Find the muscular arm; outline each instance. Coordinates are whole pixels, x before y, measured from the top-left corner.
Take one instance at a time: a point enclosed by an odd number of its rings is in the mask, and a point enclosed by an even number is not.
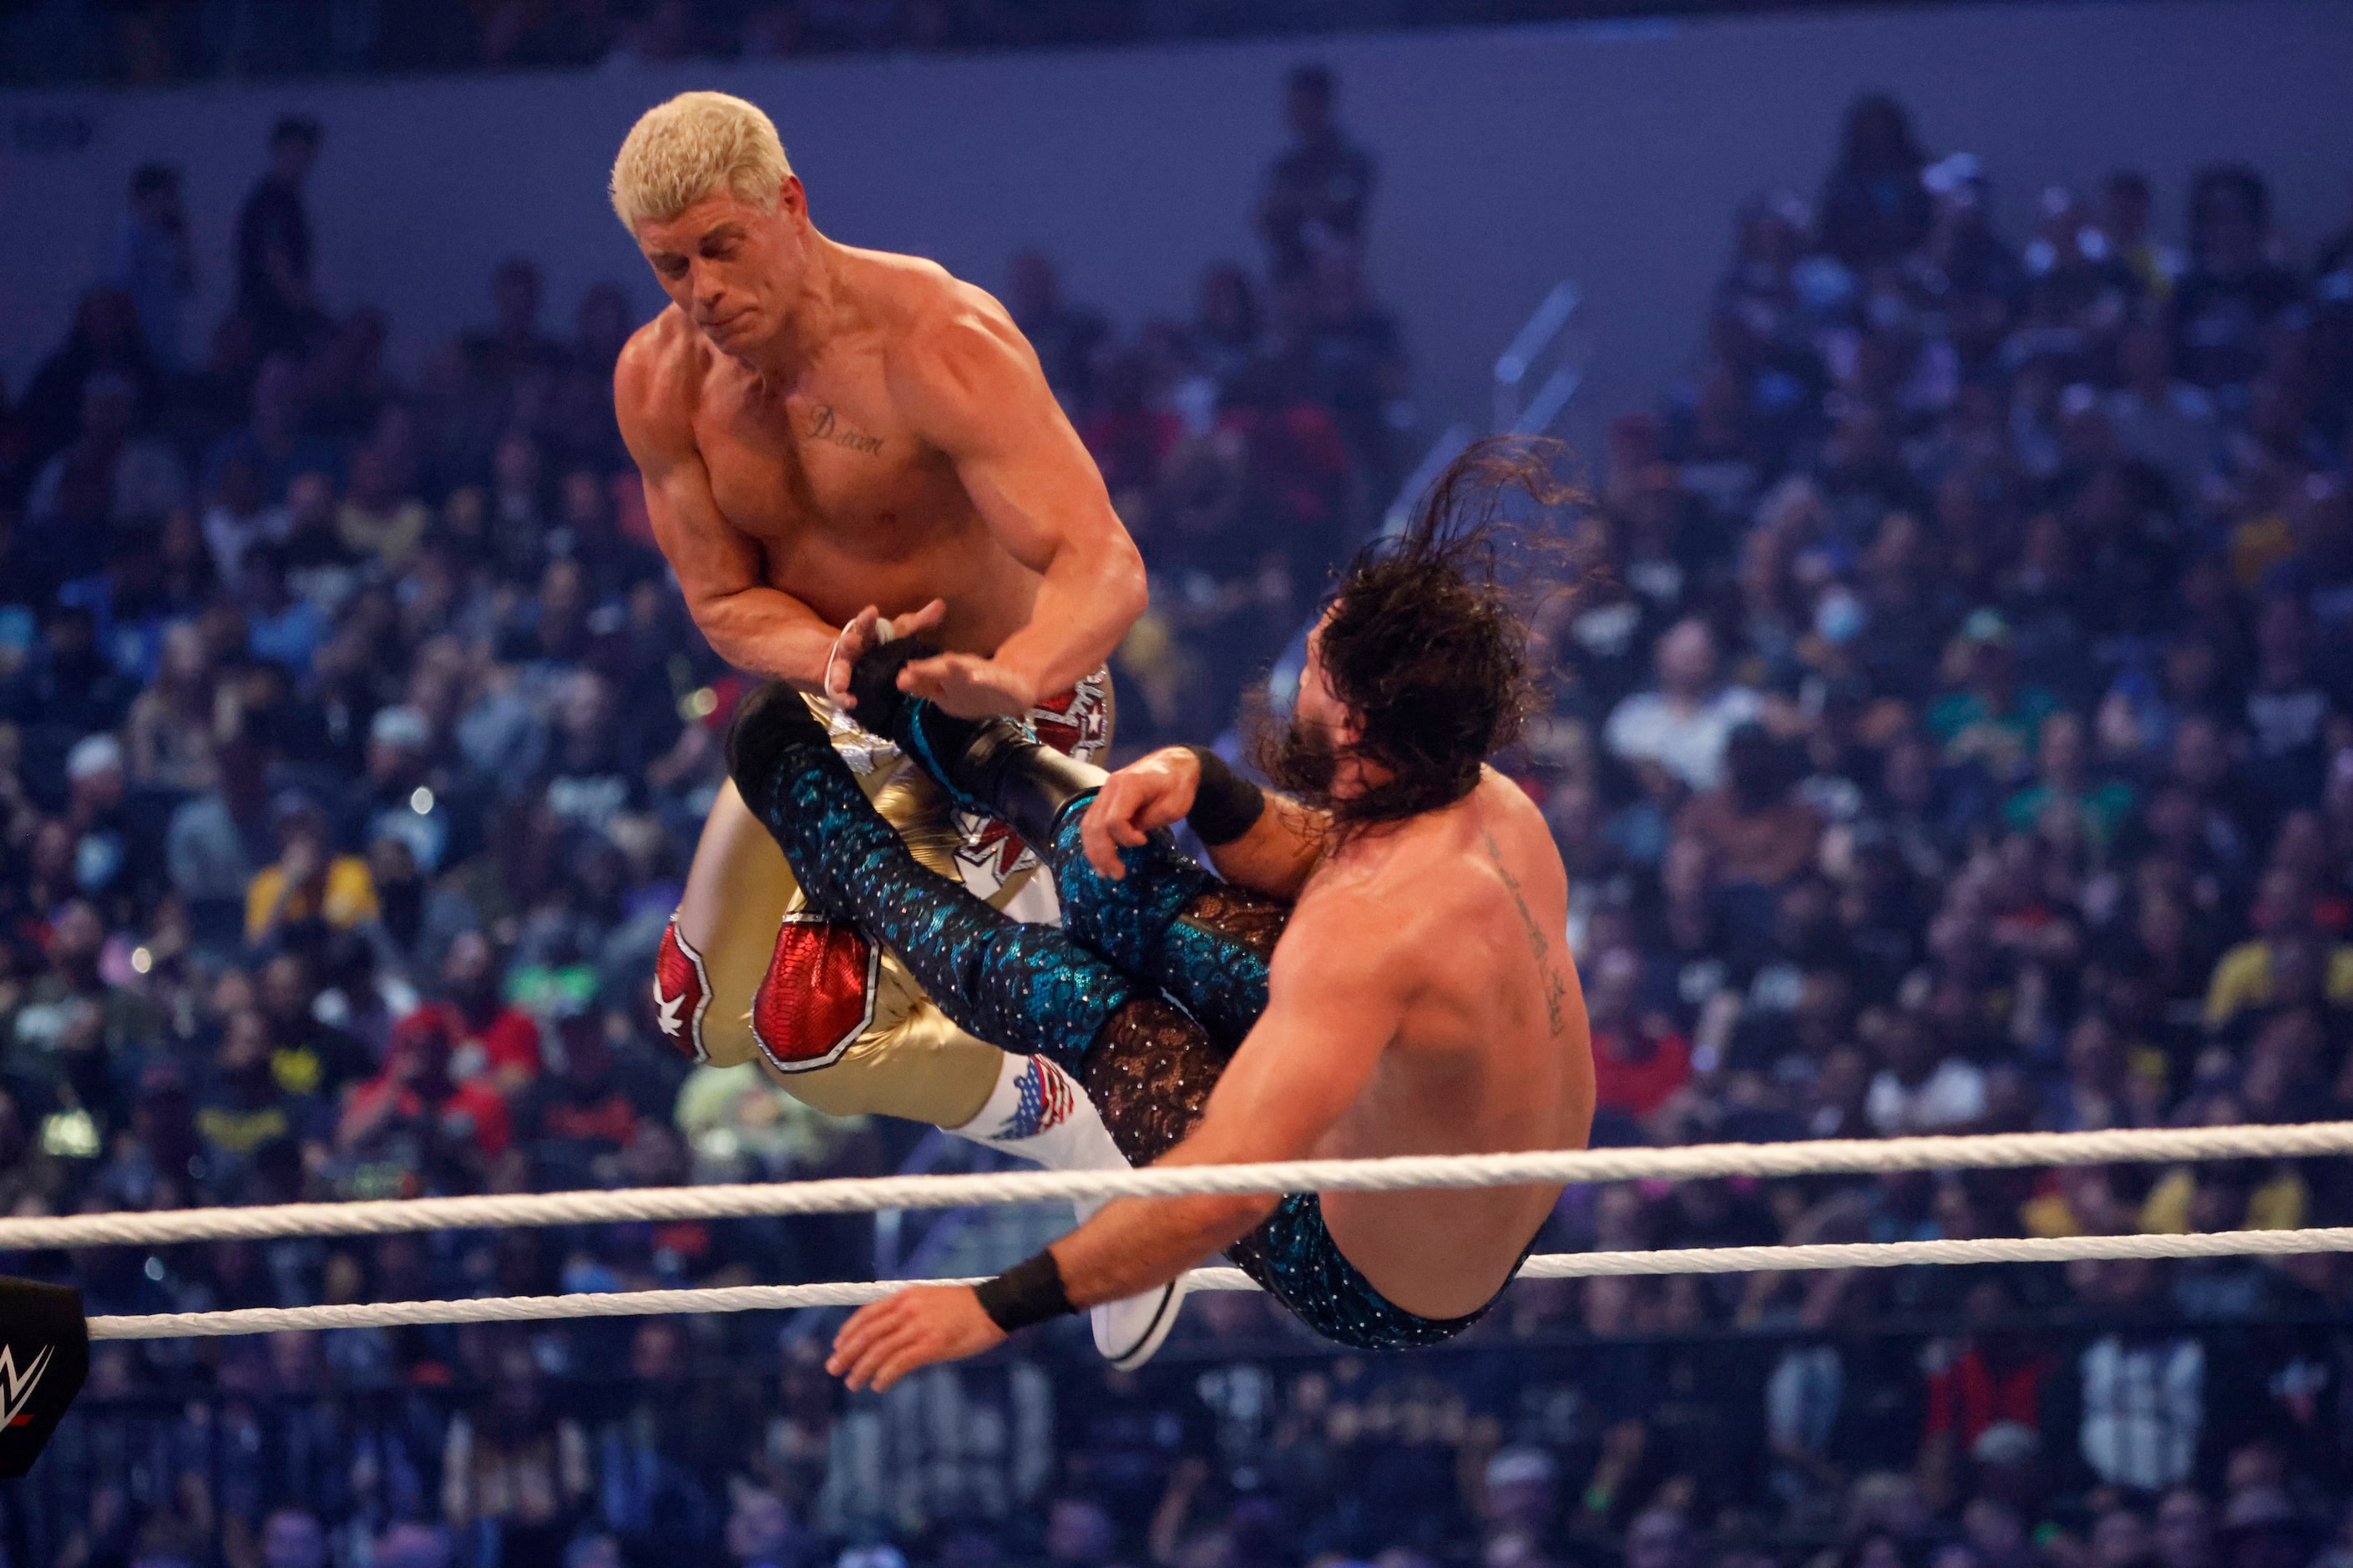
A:
[[[1141,845],[1151,833],[1186,817],[1197,802],[1201,775],[1200,762],[1188,748],[1170,746],[1112,773],[1082,821],[1082,844],[1096,870],[1115,881],[1124,876],[1119,847]],[[1208,849],[1216,870],[1229,883],[1283,900],[1296,899],[1323,852],[1329,826],[1328,815],[1271,792],[1264,794],[1264,810],[1242,837]]]
[[[1271,973],[1269,1005],[1224,1072],[1193,1132],[1157,1164],[1222,1164],[1305,1158],[1357,1098],[1397,1029],[1413,981],[1411,958],[1392,941],[1366,939],[1396,922],[1354,898],[1337,895],[1303,905],[1278,948]],[[1272,1211],[1274,1195],[1204,1196],[1116,1201],[1052,1247],[1070,1300],[1082,1307],[1120,1299],[1167,1281],[1245,1234]]]
[[[680,584],[690,615],[717,654],[739,668],[815,690],[822,688],[827,657],[838,632],[801,601],[767,584],[760,546],[726,521],[712,495],[708,471],[693,440],[691,402],[663,372],[650,341],[643,333],[625,350],[616,370],[616,402],[621,433],[640,473],[655,538]]]
[[[1414,982],[1412,946],[1368,900],[1324,891],[1295,915],[1274,956],[1268,1008],[1229,1063],[1192,1134],[1160,1161],[1161,1164],[1229,1163],[1304,1157],[1356,1099],[1398,1026]],[[1271,1194],[1128,1200],[1113,1203],[1050,1249],[1069,1301],[1082,1307],[1128,1298],[1172,1279],[1259,1224],[1278,1200]],[[860,1310],[838,1334],[828,1367],[854,1387],[888,1388],[915,1368],[986,1351],[1005,1339],[970,1286],[913,1286]]]
[[[918,434],[948,455],[979,514],[1005,549],[1043,577],[1029,623],[1001,644],[990,661],[1026,688],[1029,702],[1069,687],[1101,666],[1146,605],[1143,561],[1111,504],[1099,471],[1052,395],[1034,353],[1000,307],[976,290],[958,288],[955,305],[909,337],[891,363],[892,395]]]

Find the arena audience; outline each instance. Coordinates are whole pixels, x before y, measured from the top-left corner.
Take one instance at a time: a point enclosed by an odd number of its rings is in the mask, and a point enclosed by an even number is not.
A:
[[[1608,1142],[2205,1124],[2345,1116],[2353,1101],[2353,331],[2341,244],[2306,267],[2274,230],[2260,173],[2218,165],[2187,191],[2178,249],[2145,178],[2094,170],[2018,245],[1991,223],[1975,160],[1923,148],[1899,103],[1868,99],[1852,111],[1816,206],[1779,195],[1744,208],[1690,382],[1662,410],[1617,421],[1576,534],[1600,568],[1539,625],[1551,707],[1507,763],[1543,805],[1570,866]],[[0,425],[0,1205],[17,1214],[814,1175],[888,1168],[913,1131],[827,1122],[743,1072],[691,1071],[664,1046],[645,985],[744,684],[696,638],[664,576],[604,395],[632,296],[592,289],[559,337],[528,258],[500,264],[484,320],[406,377],[371,311],[333,314],[311,292],[301,186],[321,135],[288,120],[241,228],[238,311],[192,352],[165,171],[142,170],[120,258]],[[611,1566],[659,1554],[744,1563],[1692,1563],[2188,1568],[2344,1562],[2353,1271],[2329,1257],[1530,1286],[1440,1360],[1315,1356],[1260,1300],[1198,1297],[1155,1367],[1111,1378],[1070,1339],[849,1402],[811,1357],[823,1325],[723,1320],[100,1347],[82,1406],[0,1522],[11,1562]],[[1386,435],[1409,362],[1359,267],[1373,171],[1337,132],[1328,72],[1291,82],[1293,133],[1258,207],[1270,268],[1213,263],[1188,313],[1126,332],[1064,297],[1047,258],[1016,258],[1008,289],[1148,558],[1154,606],[1121,652],[1123,748],[1227,730],[1395,479]],[[2340,1225],[2353,1205],[2341,1163],[2253,1163],[1571,1192],[1545,1249]],[[859,1276],[877,1264],[865,1219],[271,1243],[11,1258],[118,1311]],[[670,7],[607,39],[596,7],[481,7],[505,62],[669,58],[701,47]],[[858,31],[856,6],[761,7],[765,28]]]

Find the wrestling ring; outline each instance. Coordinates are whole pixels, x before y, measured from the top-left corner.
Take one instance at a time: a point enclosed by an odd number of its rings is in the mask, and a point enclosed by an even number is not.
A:
[[[2353,1154],[2353,1121],[2300,1125],[1923,1137],[1175,1167],[1103,1173],[1032,1171],[529,1194],[387,1200],[0,1219],[0,1254],[43,1248],[374,1235],[451,1229],[824,1215],[1076,1199],[1831,1175],[2253,1159],[2297,1159]],[[2353,1226],[2204,1233],[1949,1239],[1549,1254],[1530,1257],[1516,1277],[1525,1279],[2108,1259],[2265,1256],[2353,1251]],[[90,1340],[172,1339],[349,1328],[857,1306],[923,1280],[889,1280],[347,1304],[88,1318]],[[1187,1276],[1188,1290],[1256,1289],[1240,1269],[1203,1267]]]

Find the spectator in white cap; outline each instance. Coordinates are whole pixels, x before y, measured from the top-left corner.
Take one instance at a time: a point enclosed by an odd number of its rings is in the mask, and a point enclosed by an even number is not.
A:
[[[370,723],[364,774],[353,784],[342,820],[341,840],[347,844],[371,844],[382,837],[406,844],[418,870],[428,878],[442,867],[449,846],[450,815],[444,795],[428,776],[432,745],[431,727],[420,710],[402,703],[378,710]]]
[[[375,1543],[373,1560],[375,1568],[448,1568],[452,1553],[448,1533],[441,1528],[408,1522],[393,1527]]]
[[[1482,1474],[1482,1521],[1491,1543],[1507,1536],[1520,1536],[1535,1546],[1546,1541],[1552,1526],[1556,1502],[1557,1467],[1551,1454],[1537,1447],[1520,1446],[1503,1448],[1488,1460]]]
[[[122,791],[125,756],[121,744],[111,733],[102,732],[85,736],[69,751],[66,767],[67,778],[79,801],[86,797],[94,802],[101,800],[110,806],[120,802]]]
[[[121,887],[131,850],[130,826],[123,809],[126,786],[126,760],[123,747],[111,732],[100,732],[83,737],[68,752],[66,769],[69,796],[66,816],[75,837],[75,878],[84,893],[100,898]]]

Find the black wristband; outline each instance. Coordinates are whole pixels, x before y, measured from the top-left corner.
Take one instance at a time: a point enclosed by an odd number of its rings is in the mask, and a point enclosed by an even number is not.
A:
[[[1240,840],[1257,822],[1265,810],[1264,794],[1258,785],[1234,772],[1216,752],[1198,745],[1186,747],[1197,759],[1200,775],[1194,803],[1186,819],[1205,846],[1216,847]]]
[[[999,1330],[1008,1334],[1057,1317],[1073,1315],[1077,1310],[1067,1297],[1058,1263],[1050,1250],[1045,1250],[975,1288],[982,1309]]]

